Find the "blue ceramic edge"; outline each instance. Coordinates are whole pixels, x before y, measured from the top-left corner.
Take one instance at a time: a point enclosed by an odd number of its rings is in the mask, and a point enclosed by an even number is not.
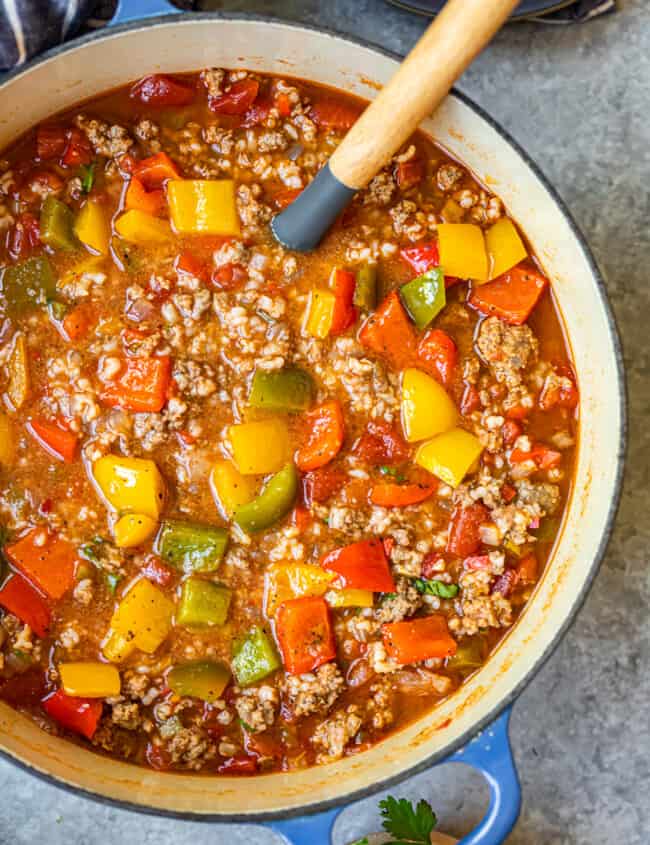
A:
[[[281,836],[291,845],[328,845],[332,840],[332,833],[336,820],[345,807],[341,807],[314,815],[295,818],[269,823],[265,826]]]
[[[128,22],[142,19],[170,14],[179,13],[180,10],[172,5],[168,0],[118,0],[117,8],[115,14],[107,26],[123,24]]]

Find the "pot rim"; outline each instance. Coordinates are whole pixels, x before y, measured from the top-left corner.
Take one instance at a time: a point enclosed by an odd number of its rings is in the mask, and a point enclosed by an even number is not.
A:
[[[343,809],[352,803],[372,796],[440,763],[464,746],[515,701],[550,658],[575,621],[584,604],[598,572],[610,540],[621,499],[628,439],[627,386],[625,376],[622,345],[614,313],[610,305],[604,278],[581,230],[558,192],[532,158],[502,126],[468,96],[454,87],[448,95],[459,100],[490,126],[506,144],[514,150],[543,186],[566,221],[588,265],[606,320],[615,357],[620,435],[615,457],[616,467],[613,493],[596,553],[570,611],[546,648],[530,666],[518,684],[493,707],[491,711],[458,738],[420,762],[406,767],[397,774],[377,781],[339,797],[303,805],[293,809],[256,812],[250,814],[232,813],[225,814],[167,810],[109,797],[98,792],[68,783],[0,749],[0,757],[44,781],[77,795],[81,794],[99,803],[148,815],[191,821],[219,823],[247,823],[254,824],[313,815],[337,808]],[[180,11],[131,21],[90,33],[48,50],[29,62],[6,74],[0,85],[0,94],[6,85],[39,65],[82,46],[125,32],[190,21],[238,21],[273,24],[327,35],[354,48],[362,47],[401,63],[403,56],[361,37],[347,35],[330,28],[286,20],[272,15],[234,11],[186,12]]]

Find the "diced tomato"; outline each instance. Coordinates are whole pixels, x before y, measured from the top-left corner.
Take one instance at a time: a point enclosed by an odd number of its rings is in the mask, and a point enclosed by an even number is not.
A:
[[[71,168],[89,164],[93,158],[93,152],[89,141],[85,134],[78,128],[72,127],[66,131],[66,146],[61,161],[61,165],[67,168]]]
[[[440,265],[438,244],[436,240],[428,241],[409,247],[403,248],[400,252],[400,257],[415,271],[416,275],[420,275]]]
[[[464,569],[475,571],[489,571],[491,568],[491,564],[489,555],[473,555],[465,558],[463,565]]]
[[[299,188],[295,188],[293,189],[287,189],[279,191],[273,196],[272,201],[278,210],[282,210],[289,206],[302,192],[303,189]]]
[[[516,569],[519,579],[522,584],[527,584],[536,583],[538,576],[538,562],[536,556],[531,553],[521,558],[517,564]]]
[[[425,556],[422,562],[421,569],[422,578],[431,579],[436,577],[436,573],[440,571],[437,566],[438,562],[445,557],[438,552],[431,552]]]
[[[96,309],[85,303],[76,306],[66,313],[61,323],[62,330],[66,340],[73,342],[79,341],[85,338],[96,321]]]
[[[12,564],[31,582],[51,599],[58,600],[69,590],[74,582],[74,576],[77,560],[75,549],[68,541],[43,526],[39,526],[32,529],[15,542],[5,547],[5,554]]]
[[[395,170],[395,177],[399,188],[403,191],[408,190],[421,182],[425,174],[425,166],[423,160],[414,156],[410,160],[403,162],[399,162]]]
[[[382,638],[388,655],[401,664],[408,664],[434,658],[445,658],[454,655],[457,649],[457,644],[449,633],[446,619],[441,613],[428,616],[382,625]]]
[[[257,760],[253,757],[242,755],[228,758],[218,766],[217,771],[219,774],[238,775],[256,774],[258,766]]]
[[[147,191],[151,191],[161,189],[169,179],[178,179],[182,176],[177,166],[169,156],[165,152],[160,152],[137,163],[134,169],[134,174],[140,181]]]
[[[347,477],[346,473],[339,469],[332,468],[328,466],[306,473],[302,480],[303,486],[303,499],[309,507],[313,503],[324,503],[330,498],[341,490],[347,481]]]
[[[513,449],[510,453],[509,458],[510,464],[516,464],[528,461],[533,461],[540,470],[546,470],[556,468],[561,464],[562,456],[560,452],[551,449],[544,444],[535,444],[530,451],[526,452],[520,449]]]
[[[336,335],[345,331],[356,322],[358,313],[353,304],[353,300],[356,283],[355,275],[349,271],[336,268],[332,272],[329,285],[335,297],[335,303],[329,335]]]
[[[154,554],[149,554],[146,558],[144,566],[142,570],[144,577],[164,587],[169,586],[175,579],[178,573],[162,561],[160,557]]]
[[[502,433],[504,445],[508,447],[512,446],[514,443],[523,432],[522,426],[515,420],[506,420],[502,427]]]
[[[296,505],[293,510],[291,518],[291,522],[301,533],[307,530],[311,524],[312,520],[312,517],[309,509],[301,505]]]
[[[478,409],[481,405],[480,396],[476,388],[471,383],[466,383],[463,392],[460,403],[460,411],[463,416],[466,416]]]
[[[52,456],[67,463],[71,463],[75,460],[78,440],[77,435],[55,422],[50,422],[43,419],[34,418],[26,424],[27,430],[42,447]]]
[[[23,578],[18,575],[12,575],[4,584],[0,590],[0,605],[20,619],[23,623],[28,625],[40,638],[47,635],[51,619],[51,614],[48,606],[41,595]]]
[[[319,127],[341,131],[347,131],[356,121],[362,112],[364,107],[358,106],[332,99],[323,99],[316,102],[312,107],[310,111],[310,117]]]
[[[64,182],[59,175],[48,170],[41,169],[36,171],[29,177],[28,185],[30,190],[41,195],[48,192],[55,193],[59,191],[63,188]]]
[[[245,113],[241,123],[241,127],[248,128],[264,123],[267,119],[273,105],[269,98],[258,96]]]
[[[411,365],[417,356],[417,339],[413,325],[407,315],[397,291],[392,291],[384,300],[373,314],[366,319],[359,332],[359,339],[362,345],[386,359],[395,370],[402,370]]]
[[[235,115],[242,115],[252,106],[259,92],[259,82],[250,78],[244,78],[233,83],[228,90],[218,96],[208,96],[208,106],[212,112],[220,114]]]
[[[407,483],[403,484],[388,482],[381,482],[374,485],[370,492],[370,499],[371,503],[380,507],[404,507],[420,503],[430,498],[436,490],[436,485],[431,485],[415,483]]]
[[[169,76],[160,74],[152,74],[142,79],[133,85],[130,91],[130,98],[138,100],[145,105],[158,107],[165,106],[186,106],[193,102],[195,95],[195,89],[179,82]]]
[[[579,395],[573,370],[567,365],[557,365],[554,373],[547,376],[539,398],[539,406],[541,410],[546,411],[556,407],[572,409],[578,405]]]
[[[61,689],[42,700],[42,707],[47,714],[65,728],[81,735],[90,740],[96,731],[103,709],[103,703],[101,699],[92,699],[68,696]]]
[[[501,493],[503,500],[507,503],[511,502],[517,495],[517,490],[513,486],[508,484],[504,484],[502,488]]]
[[[66,132],[65,127],[58,125],[41,124],[37,129],[36,138],[36,146],[37,156],[41,161],[58,159],[63,155],[66,145]]]
[[[445,331],[438,329],[430,329],[421,337],[417,350],[417,355],[421,367],[432,375],[441,383],[448,388],[452,382],[457,360],[457,347],[452,338]]]
[[[486,507],[478,502],[466,507],[457,506],[452,513],[449,528],[449,534],[447,546],[448,553],[464,558],[475,553],[481,545],[479,529],[482,524],[489,521],[489,513]]]
[[[497,577],[491,588],[491,594],[497,593],[501,594],[504,598],[508,597],[517,585],[519,578],[517,571],[513,569],[506,569],[503,574]]]
[[[134,173],[138,163],[137,159],[129,153],[124,153],[115,158],[118,169],[122,178],[129,178]]]
[[[214,269],[212,276],[212,282],[214,286],[221,290],[228,291],[235,291],[240,289],[246,282],[248,278],[248,273],[242,266],[236,263],[229,263]]]
[[[160,412],[167,401],[167,391],[170,383],[171,371],[171,359],[167,356],[124,358],[122,369],[116,380],[110,383],[101,395],[101,399],[110,406],[136,412]]]
[[[16,222],[8,232],[7,239],[7,250],[12,258],[16,260],[27,256],[35,249],[41,245],[40,238],[40,227],[39,220],[28,212],[23,212],[19,216]]]
[[[184,250],[177,257],[174,263],[174,267],[177,273],[193,277],[204,281],[208,278],[209,270],[207,263],[197,258],[195,254],[188,250]]]
[[[389,465],[398,465],[403,463],[409,458],[410,452],[409,446],[403,439],[398,431],[389,423],[383,420],[375,420],[369,422],[366,429],[354,446],[353,453],[360,458],[374,466]]]
[[[522,263],[487,284],[473,285],[467,301],[469,305],[483,314],[496,316],[508,323],[514,325],[522,324],[527,320],[540,298],[548,283],[547,279],[537,272],[530,264]]]
[[[0,699],[14,706],[33,706],[39,704],[47,690],[47,680],[45,672],[42,668],[31,668],[26,671],[0,682]]]
[[[153,216],[159,216],[164,210],[166,203],[163,189],[147,190],[141,180],[134,174],[129,181],[124,197],[124,204],[126,209],[136,209]]]
[[[337,573],[344,587],[352,589],[362,589],[385,593],[394,592],[395,585],[382,542],[378,539],[371,539],[362,541],[336,549],[325,556],[321,564],[323,569]]]
[[[530,413],[532,409],[522,406],[513,406],[505,411],[505,415],[507,419],[518,420],[522,420],[526,418]]]
[[[345,436],[345,427],[342,409],[339,402],[335,400],[330,400],[305,413],[304,418],[305,427],[308,432],[307,440],[298,450],[296,454],[296,463],[299,469],[304,472],[315,470],[327,464],[340,452]]]
[[[276,93],[274,98],[274,102],[277,109],[281,116],[287,117],[291,114],[292,108],[291,100],[287,94],[282,92]]]
[[[287,601],[281,604],[276,614],[276,633],[285,668],[289,674],[301,674],[312,671],[337,656],[333,630],[331,625],[328,605],[322,597],[306,597]]]

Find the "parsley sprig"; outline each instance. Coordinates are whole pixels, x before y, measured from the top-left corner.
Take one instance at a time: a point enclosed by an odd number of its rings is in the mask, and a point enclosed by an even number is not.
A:
[[[430,841],[430,835],[437,823],[437,818],[428,802],[420,800],[415,807],[406,798],[399,799],[389,796],[379,802],[384,829],[396,838],[386,845],[415,845],[421,843],[429,845]]]
[[[436,579],[429,580],[423,579],[415,579],[414,585],[421,594],[436,596],[440,598],[447,599],[453,598],[459,593],[459,586],[456,584],[449,584]]]
[[[89,194],[93,186],[95,178],[95,171],[96,163],[94,162],[88,165],[81,165],[80,170],[80,174],[82,193],[85,194]]]

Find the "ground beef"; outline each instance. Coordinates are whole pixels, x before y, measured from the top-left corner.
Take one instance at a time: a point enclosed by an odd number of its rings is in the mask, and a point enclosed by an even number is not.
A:
[[[342,757],[347,745],[356,735],[361,727],[363,720],[360,709],[357,705],[350,705],[344,710],[339,710],[330,718],[317,726],[312,736],[312,743],[317,752],[317,762],[322,763],[335,760]]]
[[[117,124],[111,125],[103,121],[95,119],[90,119],[83,115],[78,115],[75,120],[76,125],[85,133],[96,154],[105,156],[109,158],[115,158],[127,152],[134,143],[126,128]]]
[[[216,754],[216,749],[200,728],[194,726],[188,728],[180,727],[174,733],[166,744],[166,749],[173,765],[190,769],[201,769],[207,760],[212,759]]]
[[[253,732],[261,732],[272,726],[276,718],[279,701],[279,696],[277,690],[268,684],[246,690],[235,700],[235,707],[239,717],[245,727]]]
[[[364,204],[378,206],[387,206],[392,200],[396,190],[396,186],[392,174],[388,171],[384,171],[379,172],[370,182],[363,198]]]
[[[384,677],[371,684],[368,690],[368,697],[366,707],[366,723],[370,725],[374,730],[382,730],[390,726],[393,722],[395,717],[393,710],[395,696],[391,685]]]
[[[482,570],[464,572],[459,581],[461,589],[460,597],[457,603],[459,615],[449,619],[449,628],[455,636],[473,636],[483,629],[490,627],[494,628],[507,627],[512,624],[512,609],[509,601],[500,593],[490,594],[493,576],[490,572]]]
[[[542,515],[548,515],[554,513],[558,506],[560,501],[560,490],[556,485],[548,483],[534,483],[525,479],[516,483],[518,493],[516,504],[523,507],[538,507],[543,513]]]
[[[201,81],[207,90],[208,96],[213,97],[219,97],[223,92],[223,84],[226,74],[226,73],[223,69],[215,68],[202,70],[200,77]]]
[[[138,730],[141,726],[143,720],[140,712],[140,708],[138,704],[134,702],[117,702],[112,705],[111,719],[113,723],[118,726],[127,730]]]
[[[464,175],[464,170],[459,166],[452,163],[446,163],[438,168],[436,175],[436,181],[439,188],[443,191],[452,191],[462,179]]]
[[[497,381],[504,383],[508,386],[513,382],[518,384],[521,380],[521,371],[535,360],[538,350],[538,342],[528,325],[510,326],[496,317],[490,317],[481,324],[477,341],[477,347],[484,360],[488,363],[493,370]]]
[[[92,744],[97,747],[109,753],[124,759],[129,759],[134,756],[137,750],[139,742],[138,735],[131,731],[114,723],[110,717],[105,717],[101,722],[92,739]]]
[[[287,675],[282,685],[283,697],[295,718],[299,718],[314,713],[325,713],[330,709],[345,687],[344,679],[336,663],[328,663],[318,668],[315,672],[298,675]]]
[[[396,588],[394,593],[386,595],[374,612],[375,618],[381,623],[397,622],[413,615],[422,604],[422,598],[410,579],[403,577],[398,577],[395,581]]]
[[[181,393],[192,398],[205,398],[216,392],[217,388],[215,372],[209,364],[196,362],[188,359],[177,359],[174,363],[172,377]]]

